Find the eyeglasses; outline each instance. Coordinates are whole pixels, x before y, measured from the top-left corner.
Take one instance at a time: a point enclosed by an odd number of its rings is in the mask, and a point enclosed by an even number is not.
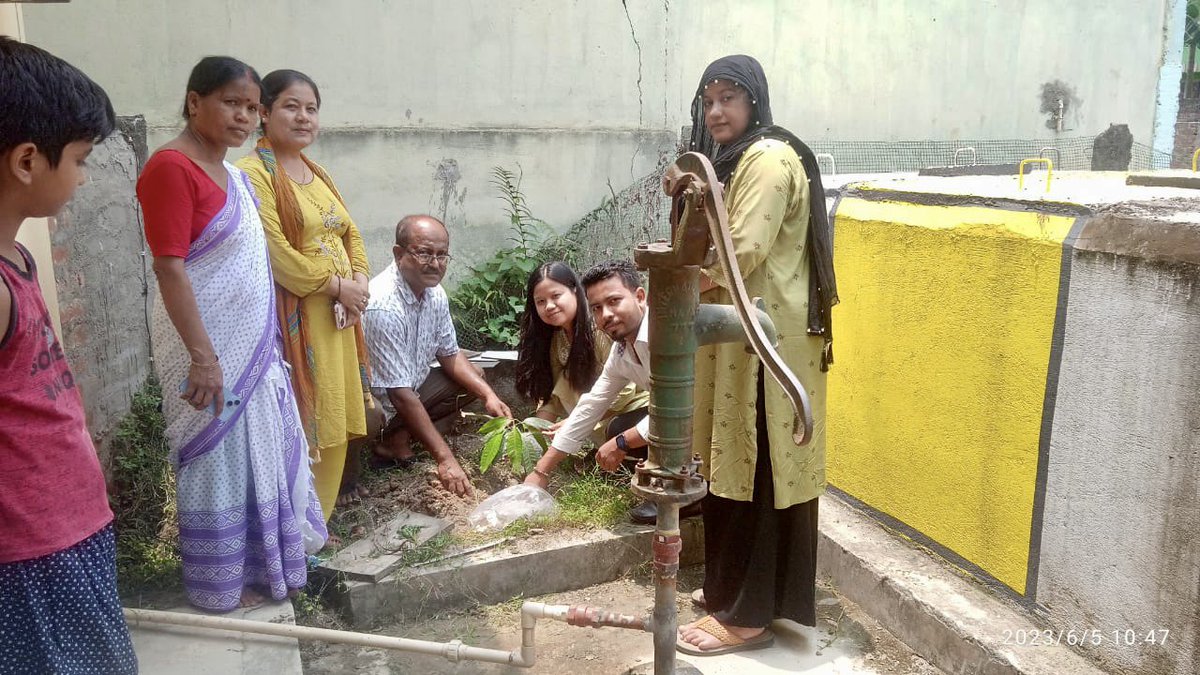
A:
[[[452,258],[451,254],[434,254],[423,252],[417,252],[410,250],[405,251],[422,265],[428,265],[435,262],[439,265],[447,265]]]

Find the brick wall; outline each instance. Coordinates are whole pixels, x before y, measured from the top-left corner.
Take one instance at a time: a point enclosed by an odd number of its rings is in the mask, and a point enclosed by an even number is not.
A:
[[[140,168],[145,160],[145,124],[141,118],[122,118],[118,132],[96,147],[88,161],[88,179],[61,213],[51,220],[54,270],[59,301],[63,344],[85,404],[89,428],[97,443],[103,465],[108,465],[108,439],[120,419],[128,412],[132,394],[142,386],[150,371],[150,343],[146,320],[147,284],[152,283],[143,251],[143,240],[134,188]]]

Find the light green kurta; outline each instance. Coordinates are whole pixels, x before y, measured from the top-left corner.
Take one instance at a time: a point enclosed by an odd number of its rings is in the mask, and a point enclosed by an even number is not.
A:
[[[783,508],[819,497],[825,487],[825,373],[820,372],[821,337],[807,335],[810,266],[808,242],[809,186],[805,171],[795,151],[783,141],[764,138],[746,150],[727,185],[725,202],[736,256],[749,297],[762,297],[779,334],[778,352],[808,391],[813,407],[815,434],[808,446],[795,446],[791,436],[793,415],[787,397],[769,374],[764,373],[768,432],[775,491],[775,508]],[[703,471],[713,495],[740,501],[752,501],[757,452],[756,439],[756,390],[759,359],[739,343],[701,347],[697,354],[693,450],[704,460]],[[702,295],[701,303],[732,304],[721,269],[715,267],[704,272],[721,286]]]

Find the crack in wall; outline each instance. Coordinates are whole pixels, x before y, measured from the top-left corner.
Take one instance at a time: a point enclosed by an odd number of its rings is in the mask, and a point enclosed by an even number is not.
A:
[[[642,107],[643,103],[642,76],[643,63],[642,58],[642,51],[640,43],[637,38],[635,30],[627,7],[626,0],[621,1],[630,30],[632,40],[637,50],[638,58],[638,76],[636,84],[639,96],[639,107],[638,111],[639,119],[639,128],[644,126],[643,119],[643,111]]]
[[[669,56],[669,43],[670,29],[669,22],[670,18],[669,13],[669,0],[663,0],[663,31],[664,35],[663,46],[663,125],[664,129],[668,126],[669,120],[668,97],[667,93],[669,89],[668,84],[668,69],[666,64],[670,63]]]
[[[644,128],[643,107],[643,90],[642,86],[643,68],[642,48],[636,36],[636,32],[627,6],[627,0],[620,0],[630,29],[631,38],[637,51],[638,59],[638,75],[636,83],[638,94],[638,125],[639,129]],[[634,176],[635,172],[634,168],[637,156],[640,154],[642,141],[639,137],[638,145],[632,155],[630,162],[630,177]]]

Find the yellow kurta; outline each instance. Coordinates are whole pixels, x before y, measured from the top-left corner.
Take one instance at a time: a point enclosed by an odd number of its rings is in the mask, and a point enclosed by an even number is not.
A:
[[[331,297],[317,293],[334,274],[349,278],[354,271],[370,276],[365,249],[357,227],[331,189],[318,176],[306,185],[291,182],[303,217],[302,246],[298,251],[286,239],[281,229],[271,177],[256,154],[238,160],[237,166],[247,173],[260,201],[259,211],[264,227],[274,278],[277,283],[301,298],[301,309],[309,343],[311,371],[314,379],[314,428],[321,461],[312,465],[315,481],[327,519],[331,512],[340,482],[348,439],[366,435],[364,394],[354,330],[338,330],[334,322]]]
[[[552,338],[550,348],[551,371],[554,379],[554,386],[550,399],[538,409],[537,413],[550,413],[556,420],[566,418],[574,409],[583,393],[572,389],[566,375],[566,365],[570,347],[563,330],[556,330]],[[597,425],[592,437],[592,442],[598,445],[604,443],[604,430],[609,422],[614,416],[649,406],[649,394],[630,383],[620,393],[617,399]],[[608,357],[613,344],[612,340],[602,331],[596,330],[594,336],[598,375]]]
[[[791,438],[793,416],[787,397],[769,374],[764,373],[768,435],[777,509],[815,499],[825,487],[825,419],[826,375],[820,371],[821,337],[807,335],[810,267],[808,242],[809,184],[796,151],[782,141],[764,138],[746,150],[727,185],[725,199],[736,256],[749,297],[762,297],[779,333],[778,353],[807,389],[813,408],[815,436],[807,446],[796,446]],[[739,343],[701,347],[697,353],[693,450],[704,459],[703,471],[713,495],[740,501],[752,501],[756,459],[756,393],[759,359]],[[702,295],[701,303],[732,304],[722,271],[716,267],[704,272],[722,286]]]

